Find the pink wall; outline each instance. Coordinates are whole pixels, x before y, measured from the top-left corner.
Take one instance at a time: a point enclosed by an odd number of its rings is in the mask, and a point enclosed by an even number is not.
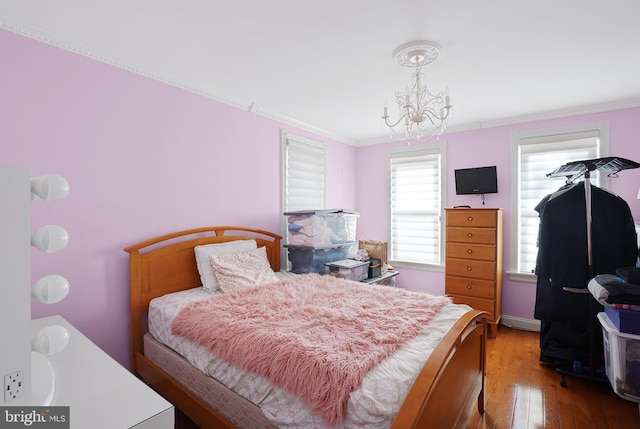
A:
[[[610,154],[640,162],[640,107],[602,113],[483,129],[446,135],[440,138],[447,142],[447,184],[446,208],[458,205],[469,205],[473,207],[483,207],[479,196],[456,196],[453,173],[454,169],[492,165],[497,165],[499,194],[486,195],[486,207],[500,207],[504,209],[504,234],[503,314],[533,320],[535,296],[535,283],[510,281],[506,273],[510,266],[511,210],[510,198],[511,186],[510,179],[511,133],[548,129],[592,123],[604,120],[610,121]],[[386,239],[387,208],[385,198],[375,198],[374,188],[382,197],[387,190],[386,165],[387,152],[391,147],[404,146],[407,142],[396,142],[359,148],[356,159],[358,192],[356,200],[356,208],[367,216],[362,216],[358,228],[360,237]],[[444,294],[444,273],[431,271],[402,268],[396,284],[402,287]],[[640,169],[622,171],[617,179],[612,179],[610,189],[628,202],[636,221],[640,221],[640,200],[636,199],[640,185]],[[383,173],[375,176],[372,171]]]
[[[0,29],[0,51],[3,57],[0,72],[0,164],[29,167],[33,177],[45,173],[59,173],[69,181],[72,190],[68,198],[58,202],[32,204],[32,229],[49,223],[62,225],[70,232],[70,245],[60,253],[46,254],[32,250],[32,281],[51,273],[63,274],[71,283],[71,294],[61,303],[48,306],[32,303],[32,318],[61,314],[117,360],[125,364],[129,362],[128,305],[128,257],[122,248],[142,240],[173,231],[209,225],[247,225],[273,231],[280,231],[280,128],[327,142],[327,165],[332,172],[327,182],[327,206],[353,209],[355,205],[355,147],[322,138],[263,117],[212,100]]]
[[[67,227],[72,243],[62,252],[45,255],[32,250],[32,281],[56,272],[69,278],[73,290],[64,302],[48,306],[32,304],[33,318],[59,313],[120,362],[128,365],[128,260],[123,247],[160,234],[204,225],[239,224],[280,231],[280,128],[327,142],[327,206],[359,210],[359,237],[386,239],[386,150],[399,143],[354,148],[277,122],[0,29],[0,51],[3,55],[0,71],[0,164],[30,167],[33,176],[51,172],[62,174],[71,184],[71,196],[60,202],[32,204],[32,228],[51,223]],[[640,108],[448,135],[448,207],[459,204],[480,205],[477,197],[456,197],[451,184],[454,168],[498,164],[500,194],[487,196],[487,206],[505,207],[505,267],[508,267],[510,133],[607,120],[611,120],[611,153],[639,161]],[[511,282],[505,277],[504,314],[532,319],[535,287],[531,284]],[[443,293],[443,272],[403,269],[397,283],[402,287]],[[636,219],[640,219],[640,201],[635,199],[640,183],[640,169],[623,172],[612,188],[630,203]]]

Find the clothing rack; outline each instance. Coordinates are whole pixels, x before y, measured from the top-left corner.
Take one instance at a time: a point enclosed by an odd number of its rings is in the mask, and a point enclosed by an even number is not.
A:
[[[569,162],[558,168],[552,172],[547,174],[548,178],[563,177],[567,177],[567,183],[571,183],[583,176],[589,179],[590,172],[597,170],[607,173],[608,176],[613,177],[620,171],[627,169],[632,169],[640,167],[640,164],[624,158],[616,157],[606,157],[602,158],[593,159]]]
[[[591,188],[590,184],[591,172],[597,170],[606,173],[608,177],[617,177],[617,173],[623,170],[639,168],[640,164],[624,158],[616,157],[606,157],[600,158],[570,162],[563,165],[547,175],[548,178],[565,177],[567,186],[584,177],[587,234],[587,242],[589,277],[593,277],[592,226],[591,199]],[[588,378],[601,381],[606,381],[606,376],[602,373],[598,374],[595,364],[594,354],[595,348],[594,341],[592,337],[593,325],[593,319],[592,315],[593,305],[592,300],[589,300],[589,317],[588,321],[589,349],[589,374]],[[581,365],[574,365],[574,371],[568,371],[558,367],[557,372],[562,375],[561,386],[566,387],[565,375],[572,375],[586,378],[578,371]],[[589,293],[585,284],[585,288],[573,288],[563,287],[563,290],[574,293]]]

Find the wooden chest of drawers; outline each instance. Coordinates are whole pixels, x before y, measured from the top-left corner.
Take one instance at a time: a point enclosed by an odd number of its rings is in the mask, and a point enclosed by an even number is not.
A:
[[[502,241],[503,213],[501,209],[463,209],[446,209],[446,238],[445,293],[453,298],[454,302],[467,304],[475,309],[491,312],[489,323],[489,336],[495,338],[501,315],[502,263]]]

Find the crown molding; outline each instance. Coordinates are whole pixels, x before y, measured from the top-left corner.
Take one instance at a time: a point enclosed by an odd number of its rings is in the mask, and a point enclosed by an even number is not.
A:
[[[5,13],[0,15],[0,28],[43,43],[140,75],[214,100],[240,109],[263,116],[282,123],[291,126],[338,141],[352,145],[356,145],[353,140],[301,121],[262,108],[254,102],[247,102],[223,96],[206,89],[200,84],[183,79],[155,69],[151,66],[143,64],[138,61],[124,58],[87,46],[81,42],[27,22]]]
[[[605,112],[630,108],[640,107],[640,98],[629,98],[608,103],[604,103],[574,107],[565,109],[561,109],[499,119],[481,122],[477,122],[455,126],[447,129],[448,133],[474,130],[532,122],[564,118],[574,116]]]
[[[45,28],[24,21],[14,16],[0,13],[0,28],[64,50],[161,82],[273,120],[303,130],[343,143],[358,147],[398,141],[387,134],[365,139],[352,139],[269,110],[261,107],[254,102],[247,102],[223,96],[206,89],[200,84],[186,80],[158,70],[151,66],[142,64],[138,61],[124,58],[87,46],[78,40],[74,40]],[[640,107],[640,98],[631,98],[616,102],[551,111],[486,121],[473,122],[449,126],[441,137],[454,133],[525,123],[628,108]],[[422,139],[427,142],[433,139]]]
[[[15,17],[0,13],[0,28],[49,45],[122,69],[127,71],[171,85],[239,108],[247,108],[249,104],[223,97],[206,90],[197,84],[154,69],[137,61],[127,59],[87,46],[82,43],[44,28],[38,27],[31,23],[27,23]]]
[[[472,122],[448,126],[446,130],[440,137],[443,138],[450,134],[511,125],[577,116],[640,107],[640,98],[636,97],[627,99],[611,102],[550,111],[486,121]],[[378,144],[398,140],[391,138],[387,135],[372,138],[356,142],[356,146],[365,146]],[[434,137],[424,139],[420,140],[427,143],[436,141],[435,135]]]

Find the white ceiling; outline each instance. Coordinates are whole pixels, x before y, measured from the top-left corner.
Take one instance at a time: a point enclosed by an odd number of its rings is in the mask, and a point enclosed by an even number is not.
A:
[[[460,0],[456,1],[410,0],[120,0],[98,1],[74,0],[0,0],[0,28],[14,31],[140,73],[231,104],[266,116],[285,120],[330,137],[356,145],[382,141],[390,135],[380,124],[384,100],[393,101],[395,91],[403,89],[410,80],[411,70],[397,66],[391,57],[395,47],[414,40],[432,40],[443,49],[437,61],[423,69],[431,91],[449,87],[454,111],[448,131],[455,131],[623,107],[640,106],[640,0]]]

